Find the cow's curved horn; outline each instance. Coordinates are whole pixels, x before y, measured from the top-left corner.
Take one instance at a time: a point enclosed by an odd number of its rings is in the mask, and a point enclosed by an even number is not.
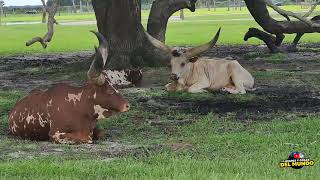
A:
[[[99,47],[103,46],[103,49],[107,49],[106,50],[102,52],[106,54],[101,54],[101,51],[100,53],[99,48],[95,47],[95,55],[90,59],[94,59],[92,61],[92,63],[87,73],[88,78],[96,84],[98,85],[102,85],[104,84],[106,80],[104,75],[102,73],[103,70],[105,65],[105,59],[108,57],[107,42],[103,35],[97,32],[91,31],[92,32],[96,35],[99,41]]]
[[[89,32],[91,32],[96,35],[97,38],[99,42],[99,46],[102,46],[106,47],[107,43],[107,41],[103,35],[100,33],[92,30]]]
[[[155,47],[164,51],[171,54],[171,50],[172,52],[171,48],[160,41],[153,37],[147,32],[145,30],[145,33],[148,39]]]
[[[91,65],[87,73],[87,75],[88,79],[89,79],[96,84],[99,85],[99,86],[104,84],[106,79],[104,78],[106,77],[102,74],[103,68],[103,59],[101,57],[97,57],[97,52],[95,56],[93,56],[93,60]]]
[[[215,46],[216,42],[218,41],[221,29],[221,27],[220,27],[215,36],[210,42],[203,45],[201,45],[197,47],[192,48],[186,51],[185,53],[186,57],[190,58],[198,55],[208,50],[214,46]]]

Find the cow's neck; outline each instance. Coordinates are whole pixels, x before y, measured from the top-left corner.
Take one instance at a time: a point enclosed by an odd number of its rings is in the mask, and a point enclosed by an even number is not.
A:
[[[102,106],[96,103],[95,100],[96,98],[100,98],[98,97],[97,96],[97,92],[95,87],[91,84],[87,84],[84,88],[84,91],[86,95],[87,96],[90,103],[88,103],[90,107],[93,116],[94,114],[98,120],[101,119],[109,117],[111,114],[110,110],[102,107]]]
[[[184,83],[183,84],[188,86],[193,84],[194,79],[194,75],[192,74],[194,74],[196,69],[195,68],[196,66],[195,65],[196,61],[195,63],[190,63],[190,69],[186,72],[184,74],[182,77],[182,78],[184,81]]]
[[[83,93],[88,100],[93,102],[94,100],[94,96],[96,93],[96,91],[92,84],[86,84],[83,89]]]

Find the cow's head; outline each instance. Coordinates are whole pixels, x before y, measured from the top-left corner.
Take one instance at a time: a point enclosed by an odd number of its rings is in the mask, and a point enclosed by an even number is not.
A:
[[[178,52],[177,50],[173,50],[169,47],[163,43],[154,38],[150,35],[146,33],[151,43],[156,47],[164,51],[169,53],[171,55],[171,59],[170,61],[172,70],[171,75],[171,79],[175,81],[176,81],[185,74],[190,71],[191,65],[191,64],[196,62],[198,58],[197,56],[202,53],[206,51],[214,46],[218,40],[220,33],[221,28],[219,28],[219,29],[215,36],[210,42],[200,46],[189,49],[186,50],[182,52]]]
[[[99,47],[95,47],[95,55],[93,61],[87,74],[88,78],[88,83],[93,86],[94,92],[93,97],[95,105],[98,105],[105,109],[113,110],[115,111],[124,112],[129,110],[129,104],[127,100],[123,98],[123,97],[111,84],[105,77],[105,76],[102,72],[107,61],[108,55],[108,47],[107,42],[103,35],[97,32],[92,31],[97,37],[99,41]]]

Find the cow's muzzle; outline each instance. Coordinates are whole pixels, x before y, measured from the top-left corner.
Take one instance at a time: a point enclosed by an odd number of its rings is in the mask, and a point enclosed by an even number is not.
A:
[[[176,74],[171,74],[170,77],[170,79],[174,81],[178,81],[179,78],[178,77]]]
[[[130,108],[130,107],[129,103],[124,103],[120,110],[120,112],[125,112],[129,110]]]

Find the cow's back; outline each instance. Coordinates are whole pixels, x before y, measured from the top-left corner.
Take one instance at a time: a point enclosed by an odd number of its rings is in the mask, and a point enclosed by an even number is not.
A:
[[[24,139],[26,138],[34,140],[48,140],[48,134],[50,126],[48,119],[48,114],[46,109],[47,103],[47,93],[40,90],[31,92],[33,93],[25,97],[16,103],[15,107],[13,108],[9,114],[9,126],[10,134],[16,136],[20,137]]]

